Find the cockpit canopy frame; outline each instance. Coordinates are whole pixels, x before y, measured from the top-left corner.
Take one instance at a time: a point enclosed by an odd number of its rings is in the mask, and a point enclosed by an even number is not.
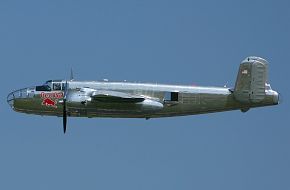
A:
[[[37,86],[36,86],[35,90],[38,91],[63,91],[65,87],[65,82],[62,80],[50,80],[46,81],[43,85]]]

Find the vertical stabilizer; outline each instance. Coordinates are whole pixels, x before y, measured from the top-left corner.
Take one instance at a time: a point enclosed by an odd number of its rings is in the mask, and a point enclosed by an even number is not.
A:
[[[267,83],[268,63],[265,59],[258,57],[248,57],[240,65],[234,91],[234,96],[237,101],[244,103],[256,103],[260,102],[264,99],[266,94],[265,91],[265,84]]]

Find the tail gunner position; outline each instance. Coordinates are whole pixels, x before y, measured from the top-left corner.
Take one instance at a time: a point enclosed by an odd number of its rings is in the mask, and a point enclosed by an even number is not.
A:
[[[106,81],[100,82],[95,81],[51,80],[40,86],[25,88],[11,92],[7,98],[7,102],[15,111],[30,114],[56,116],[63,117],[63,128],[65,133],[66,129],[67,117],[86,117],[90,118],[95,117],[130,118],[151,118],[181,116],[233,110],[240,110],[244,113],[251,108],[275,105],[279,104],[279,94],[271,88],[267,78],[268,68],[268,63],[265,59],[258,57],[248,57],[241,63],[234,88],[219,87],[185,86],[139,83],[117,82],[110,82]]]

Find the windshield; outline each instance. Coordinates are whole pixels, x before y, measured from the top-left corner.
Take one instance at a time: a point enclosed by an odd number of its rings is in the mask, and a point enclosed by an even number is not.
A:
[[[36,86],[36,91],[51,91],[51,90],[50,86],[43,84],[45,85],[40,86]]]
[[[64,83],[60,80],[50,80],[46,81],[43,85],[39,86],[36,86],[36,91],[60,91],[64,89]]]
[[[48,81],[46,81],[43,85],[39,86],[36,86],[36,91],[51,91],[52,87],[51,89],[52,81],[50,80]]]

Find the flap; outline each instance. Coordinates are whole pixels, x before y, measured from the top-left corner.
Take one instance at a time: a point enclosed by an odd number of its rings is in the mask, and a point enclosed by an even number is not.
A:
[[[134,103],[140,102],[144,101],[145,98],[141,96],[137,95],[133,95],[126,93],[115,91],[103,91],[99,90],[94,92],[93,92],[91,96],[94,101],[107,102],[123,103],[124,102],[129,103],[127,102]]]

